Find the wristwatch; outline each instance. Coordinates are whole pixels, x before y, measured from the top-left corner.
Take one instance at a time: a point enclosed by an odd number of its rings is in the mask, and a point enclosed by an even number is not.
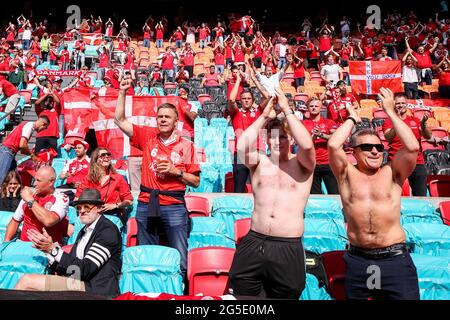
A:
[[[56,257],[58,255],[60,248],[61,247],[55,246],[52,250],[50,254],[52,257]]]
[[[30,201],[27,201],[26,203],[29,209],[31,209],[35,201],[34,199]]]
[[[179,178],[183,178],[184,172],[181,170],[178,176]]]

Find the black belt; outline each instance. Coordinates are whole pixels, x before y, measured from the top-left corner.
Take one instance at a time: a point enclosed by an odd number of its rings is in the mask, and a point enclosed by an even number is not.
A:
[[[149,208],[149,216],[152,217],[159,217],[160,215],[160,211],[159,194],[164,195],[172,197],[180,201],[182,201],[185,205],[185,200],[184,198],[185,194],[185,190],[178,190],[170,191],[160,190],[148,188],[142,185],[140,187],[141,192],[149,193],[150,194],[149,203],[148,210]]]
[[[393,257],[409,252],[407,245],[404,243],[400,243],[384,248],[368,249],[357,247],[350,244],[348,251],[352,254],[368,259],[376,260],[379,259],[383,259]]]

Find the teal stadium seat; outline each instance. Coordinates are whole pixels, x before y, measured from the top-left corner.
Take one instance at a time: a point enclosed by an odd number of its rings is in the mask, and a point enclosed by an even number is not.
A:
[[[103,86],[104,84],[103,80],[100,80],[96,79],[94,83],[94,88],[99,88]]]
[[[329,198],[309,197],[307,204],[305,208],[304,213],[305,218],[324,219],[333,219],[344,220],[344,216],[342,210],[341,204],[337,199],[333,198]]]
[[[200,183],[197,188],[189,187],[187,188],[187,192],[194,192],[192,193],[201,192],[205,192],[209,193],[218,192],[222,192],[224,186],[221,184],[220,173],[216,165],[207,163],[201,163],[200,166],[201,171],[200,176]]]
[[[13,289],[21,277],[25,274],[45,274],[48,261],[44,253],[32,247],[32,242],[27,242],[18,241],[14,242],[7,242],[0,244],[0,289]]]
[[[436,210],[436,209],[430,201],[416,199],[402,198],[401,203],[401,221],[402,225],[413,222],[419,222],[430,223],[441,224],[443,223],[439,213]]]
[[[15,212],[4,211],[0,211],[0,243],[2,243],[5,236],[7,227],[14,213]]]
[[[54,168],[56,175],[55,187],[58,187],[64,184],[66,180],[66,179],[61,180],[60,175],[66,163],[66,159],[62,158],[54,158],[52,162],[52,167]]]
[[[427,255],[423,255],[412,253],[411,256],[417,270],[419,280],[420,300],[450,300],[450,257],[435,257]]]
[[[213,200],[212,207],[211,216],[220,219],[225,223],[226,227],[225,232],[229,238],[234,239],[234,222],[239,219],[248,218],[252,217],[253,209],[253,199],[249,197],[237,196],[225,196],[223,197],[216,198]]]
[[[304,230],[303,241],[304,249],[313,252],[317,254],[321,254],[325,252],[339,250],[345,250],[347,244],[345,226],[343,220],[323,219],[316,219],[306,218],[304,221]]]
[[[305,288],[302,293],[299,300],[333,300],[326,290],[325,287],[319,287],[319,282],[317,278],[313,275],[308,273],[306,273],[306,281]]]
[[[188,251],[196,248],[209,247],[213,246],[220,247],[235,248],[234,240],[229,238],[226,232],[226,225],[224,221],[220,219],[213,217],[192,217],[191,220],[191,231],[189,235],[188,242]]]
[[[421,222],[414,223],[410,223],[403,225],[407,238],[407,242],[412,249],[412,253],[434,256],[447,256],[450,260],[450,227],[442,224],[427,223]]]
[[[180,269],[180,253],[175,249],[162,246],[143,245],[126,248],[123,255],[122,275],[120,279],[120,293],[130,292],[135,293],[163,293],[183,295],[183,286],[182,277]]]

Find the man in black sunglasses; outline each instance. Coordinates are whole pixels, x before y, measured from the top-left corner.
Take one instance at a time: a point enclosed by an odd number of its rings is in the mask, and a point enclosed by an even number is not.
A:
[[[403,183],[415,167],[419,144],[412,131],[395,112],[394,95],[390,89],[381,88],[379,96],[396,133],[402,143],[402,147],[388,164],[382,167],[383,149],[380,139],[375,131],[371,129],[358,130],[350,137],[357,163],[354,167],[347,159],[343,146],[355,125],[360,119],[352,107],[348,109],[350,116],[328,141],[328,148],[331,168],[338,182],[344,212],[348,225],[349,251],[343,256],[347,266],[345,282],[346,295],[348,299],[402,299],[415,300],[419,298],[417,271],[405,245],[405,235],[400,222],[400,201]]]

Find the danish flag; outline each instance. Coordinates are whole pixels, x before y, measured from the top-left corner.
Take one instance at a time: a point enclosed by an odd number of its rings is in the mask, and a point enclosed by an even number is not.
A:
[[[401,64],[399,60],[394,60],[392,61],[353,61],[349,62],[349,70],[352,92],[358,94],[378,94],[381,87],[390,88],[394,92],[403,92],[401,78],[402,78],[401,69]]]

